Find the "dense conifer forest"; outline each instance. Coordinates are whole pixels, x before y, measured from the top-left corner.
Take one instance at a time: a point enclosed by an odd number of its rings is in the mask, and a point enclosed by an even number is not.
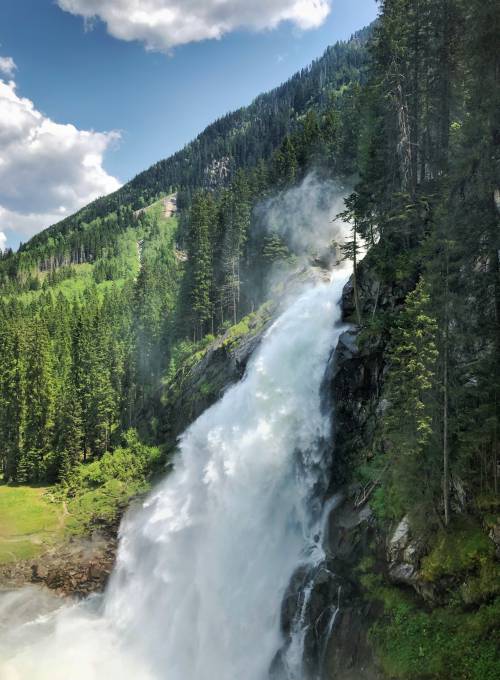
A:
[[[383,282],[411,289],[403,313],[395,315],[373,314],[371,319],[362,319],[365,335],[375,334],[388,338],[390,368],[386,386],[389,407],[382,420],[381,459],[391,459],[386,491],[399,511],[409,511],[430,529],[450,522],[453,497],[486,504],[498,493],[500,338],[499,218],[498,191],[500,179],[500,55],[498,49],[500,10],[498,3],[443,0],[439,2],[384,2],[382,18],[371,43],[372,66],[369,80],[360,97],[363,122],[359,139],[359,184],[347,203],[347,215],[358,233],[372,246],[368,260]],[[391,443],[390,451],[384,451],[384,441]]]

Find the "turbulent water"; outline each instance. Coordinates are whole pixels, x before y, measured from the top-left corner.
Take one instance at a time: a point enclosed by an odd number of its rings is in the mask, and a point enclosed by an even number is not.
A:
[[[243,380],[228,390],[218,403],[204,413],[183,435],[174,471],[157,487],[140,510],[130,514],[123,522],[117,565],[105,596],[79,604],[55,608],[49,601],[34,615],[27,603],[31,590],[0,598],[0,617],[7,625],[0,632],[0,679],[10,680],[267,680],[271,663],[283,642],[280,627],[281,602],[291,578],[300,564],[321,560],[320,505],[317,500],[327,483],[327,461],[322,444],[329,439],[329,418],[321,407],[321,386],[327,361],[341,331],[338,302],[345,276],[341,271],[330,281],[308,286],[267,332],[251,360]],[[300,629],[287,656],[288,676],[300,678]],[[15,617],[25,622],[13,626]]]

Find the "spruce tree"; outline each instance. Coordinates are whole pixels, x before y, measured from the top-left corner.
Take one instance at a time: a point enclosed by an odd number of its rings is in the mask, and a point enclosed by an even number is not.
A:
[[[51,465],[50,454],[54,454],[52,449],[55,409],[53,360],[49,335],[45,324],[39,319],[35,319],[29,323],[27,330],[27,339],[25,347],[25,420],[23,438],[23,445],[17,469],[17,482],[38,482],[43,481],[47,468]]]

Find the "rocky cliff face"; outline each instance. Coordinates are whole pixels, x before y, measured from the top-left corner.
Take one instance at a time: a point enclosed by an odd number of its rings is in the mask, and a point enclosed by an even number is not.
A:
[[[326,567],[315,584],[308,613],[308,629],[315,633],[306,637],[306,662],[313,676],[328,680],[376,680],[382,676],[377,666],[368,637],[369,629],[380,613],[380,605],[366,598],[360,579],[359,566],[367,555],[376,555],[379,569],[388,571],[389,567],[385,536],[377,528],[369,503],[369,491],[351,483],[352,471],[358,460],[361,451],[369,451],[382,403],[382,390],[386,368],[385,351],[386,340],[381,336],[363,343],[358,329],[354,324],[342,335],[326,371],[324,385],[324,400],[332,415],[333,431],[333,449],[330,494],[342,493],[343,502],[331,512],[325,548],[328,557]],[[384,286],[379,280],[368,257],[358,267],[358,291],[363,318],[369,318],[380,310],[392,312],[401,307],[412,282],[405,286]],[[353,322],[355,312],[352,278],[344,288],[342,302],[344,321]],[[392,573],[403,573],[402,554],[393,552]],[[330,630],[325,630],[324,619],[333,606],[339,609]]]
[[[465,514],[464,507],[455,507],[456,526],[435,542],[418,534],[405,516],[393,523],[376,519],[370,507],[374,486],[363,487],[353,482],[352,471],[370,458],[377,423],[384,410],[383,389],[387,370],[386,353],[388,338],[381,333],[365,333],[353,325],[341,338],[328,366],[325,378],[325,403],[331,411],[334,430],[330,493],[343,493],[344,501],[331,513],[329,529],[326,539],[327,567],[315,583],[306,624],[316,634],[306,636],[306,661],[314,677],[324,680],[376,680],[387,677],[381,669],[381,663],[392,678],[400,658],[400,645],[405,645],[406,659],[421,654],[429,630],[439,631],[435,635],[449,636],[457,610],[466,631],[467,650],[454,652],[463,663],[462,654],[475,655],[476,643],[470,641],[483,624],[481,615],[500,593],[500,532],[498,519],[485,524],[482,519]],[[361,264],[358,271],[358,290],[363,319],[368,320],[378,312],[397,313],[417,281],[408,280],[400,284],[382,285],[369,256]],[[409,621],[399,622],[393,615],[400,603],[405,603],[423,627],[412,629],[411,639],[405,637]],[[429,645],[425,648],[432,656],[426,668],[434,668],[428,677],[453,677],[435,670],[444,657],[439,645]],[[345,286],[342,303],[345,320],[353,322],[355,312],[352,281]],[[489,658],[487,628],[477,637],[482,663]],[[323,621],[332,608],[338,608],[331,630],[325,630]],[[421,677],[418,663],[407,677]],[[379,660],[375,655],[376,639],[385,641],[376,647]],[[476,677],[490,677],[486,671]],[[457,634],[463,630],[457,623]]]

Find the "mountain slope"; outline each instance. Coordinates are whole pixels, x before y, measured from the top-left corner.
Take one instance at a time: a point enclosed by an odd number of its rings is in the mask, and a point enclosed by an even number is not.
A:
[[[266,279],[276,266],[286,272],[296,267],[295,246],[270,226],[256,206],[298,185],[312,170],[326,177],[353,172],[357,153],[359,91],[367,66],[369,29],[329,49],[320,59],[275,90],[258,98],[250,105],[214,123],[182,151],[150,168],[111,196],[99,199],[73,216],[37,235],[16,253],[6,252],[0,260],[0,453],[5,480],[25,483],[61,481],[72,484],[82,462],[99,461],[105,453],[120,446],[128,429],[135,428],[153,444],[163,442],[165,407],[161,400],[162,388],[190,357],[203,350],[212,335],[222,333],[259,307],[266,300]]]
[[[295,75],[287,82],[270,92],[260,96],[250,105],[224,116],[209,126],[194,140],[183,149],[167,159],[160,161],[109,196],[98,199],[71,216],[37,235],[20,248],[20,252],[30,252],[47,244],[50,239],[59,239],[97,218],[104,218],[112,213],[120,215],[125,205],[135,210],[151,203],[158,197],[174,188],[181,191],[181,208],[185,191],[187,201],[195,188],[224,185],[233,177],[237,169],[255,167],[261,160],[268,160],[280,145],[285,136],[297,128],[303,115],[311,109],[321,112],[331,106],[333,97],[337,98],[337,109],[346,105],[341,95],[350,84],[364,80],[367,63],[366,44],[372,29],[367,28],[355,34],[348,42],[340,42],[328,48],[323,56]],[[345,171],[353,171],[349,166]]]

